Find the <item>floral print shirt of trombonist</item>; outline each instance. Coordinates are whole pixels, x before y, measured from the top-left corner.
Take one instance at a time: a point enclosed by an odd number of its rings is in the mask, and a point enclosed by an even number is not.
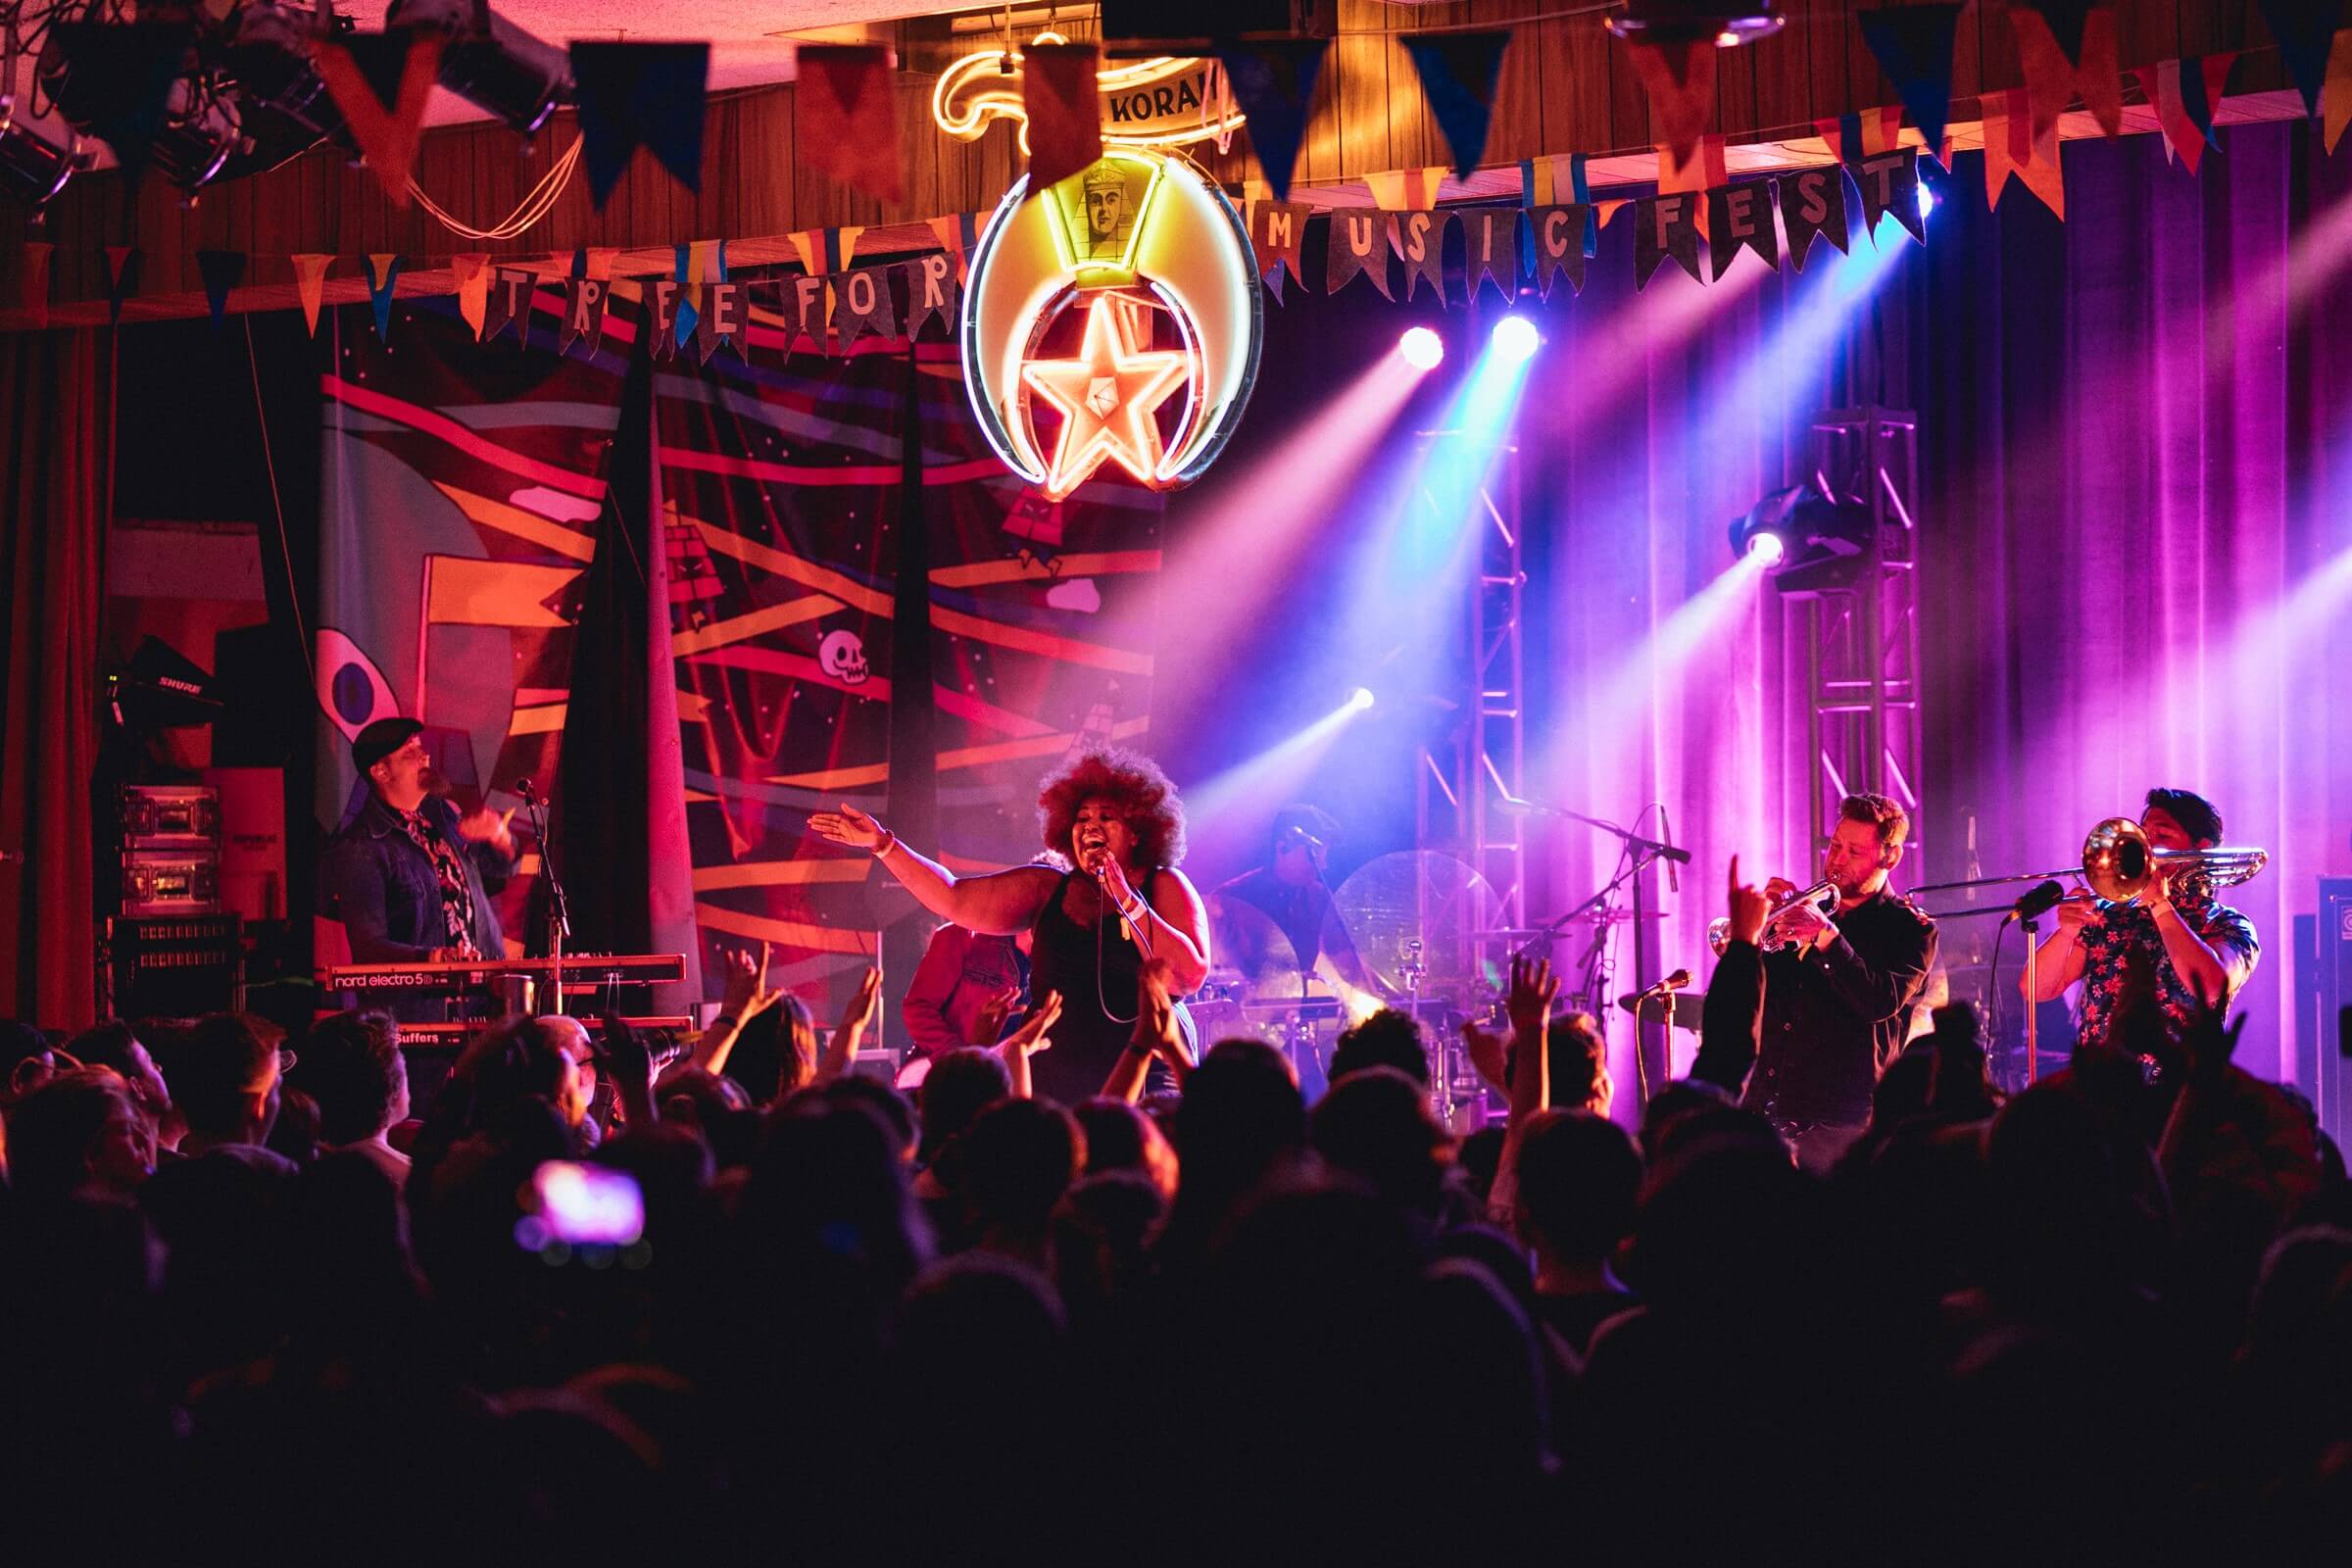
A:
[[[2202,1014],[2199,999],[2168,956],[2158,921],[2144,899],[2127,904],[2098,900],[2087,901],[2094,914],[2083,921],[2078,940],[2083,954],[2082,988],[2077,1010],[2078,1040],[2103,1040],[2127,995],[2129,974],[2135,961],[2144,964],[2154,981],[2170,1036],[2178,1038]],[[2229,995],[2233,997],[2253,970],[2260,952],[2253,924],[2238,909],[2219,904],[2212,896],[2174,891],[2168,901],[2182,924],[2212,951],[2226,973]]]

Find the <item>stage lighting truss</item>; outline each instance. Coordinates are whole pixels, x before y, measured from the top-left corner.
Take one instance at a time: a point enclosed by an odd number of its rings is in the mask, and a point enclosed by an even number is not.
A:
[[[185,63],[169,88],[147,156],[172,181],[190,193],[212,182],[267,172],[327,140],[357,153],[343,115],[312,63],[321,19],[318,7],[281,0],[247,0],[218,16],[202,8],[164,24],[138,22],[127,0],[0,0],[0,24],[37,64],[31,101],[17,105],[0,96],[0,190],[36,206],[52,198],[88,159],[29,124],[54,110],[77,137],[104,139],[97,128],[125,113],[124,84],[108,61],[79,59],[53,24],[77,21],[110,26],[193,25],[194,33]],[[439,82],[521,133],[534,132],[571,90],[566,55],[469,0],[393,0],[385,25],[444,32]],[[354,30],[349,17],[329,16],[338,34]]]

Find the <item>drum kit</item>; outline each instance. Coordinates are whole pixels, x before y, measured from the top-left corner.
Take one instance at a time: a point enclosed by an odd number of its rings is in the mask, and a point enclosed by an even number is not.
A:
[[[1442,851],[1407,851],[1381,856],[1361,865],[1331,891],[1313,954],[1305,957],[1269,913],[1226,891],[1208,898],[1214,968],[1190,1004],[1204,1042],[1239,1035],[1263,1039],[1290,1056],[1310,1102],[1327,1088],[1331,1053],[1344,1029],[1383,1007],[1405,1012],[1420,1022],[1431,1058],[1433,1108],[1457,1131],[1472,1131],[1500,1115],[1503,1100],[1473,1070],[1458,1030],[1464,1019],[1498,1025],[1513,955],[1529,950],[1542,956],[1564,932],[1559,925],[1531,929],[1497,925],[1503,902],[1490,883],[1467,863]],[[1629,911],[1606,907],[1592,911],[1601,947],[1609,926],[1634,919]]]

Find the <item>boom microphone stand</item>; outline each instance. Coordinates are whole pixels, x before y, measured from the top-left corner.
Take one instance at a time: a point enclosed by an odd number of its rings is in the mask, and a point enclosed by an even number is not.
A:
[[[547,928],[553,999],[548,1010],[562,1016],[565,1007],[563,971],[564,944],[571,933],[566,898],[552,848],[547,815],[548,800],[534,792],[532,780],[527,777],[516,780],[516,787],[541,847],[541,873],[549,889]]]

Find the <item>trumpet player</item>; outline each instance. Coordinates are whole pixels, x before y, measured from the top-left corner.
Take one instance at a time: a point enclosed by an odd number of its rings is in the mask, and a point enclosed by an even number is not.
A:
[[[2253,924],[2238,910],[2168,878],[2159,860],[2146,887],[2129,902],[2111,902],[2080,889],[2058,904],[2056,928],[2036,949],[2034,1003],[2055,1000],[2079,980],[2083,984],[2077,1018],[2078,1044],[2103,1043],[2126,989],[2126,974],[2135,956],[2145,960],[2154,976],[2170,1038],[2176,1038],[2196,1015],[2201,998],[2227,1004],[2251,974],[2260,954]],[[2211,803],[2187,790],[2157,788],[2147,794],[2141,824],[2152,851],[2210,850],[2224,838],[2223,816]]]
[[[1934,919],[1887,888],[1888,875],[1903,856],[1910,821],[1900,803],[1882,794],[1847,796],[1824,856],[1822,877],[1832,885],[1836,903],[1787,905],[1776,911],[1767,929],[1763,1015],[1757,1061],[1742,1102],[1763,1110],[1791,1138],[1804,1168],[1824,1171],[1863,1131],[1879,1072],[1901,1050],[1910,1008],[1934,962],[1937,939]],[[1800,891],[1783,877],[1768,882],[1765,895],[1779,906]]]

